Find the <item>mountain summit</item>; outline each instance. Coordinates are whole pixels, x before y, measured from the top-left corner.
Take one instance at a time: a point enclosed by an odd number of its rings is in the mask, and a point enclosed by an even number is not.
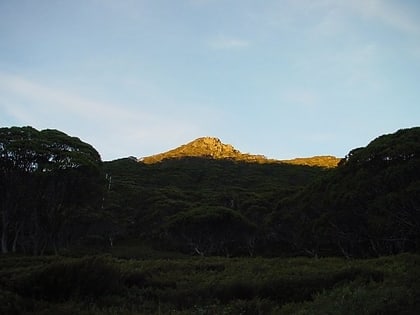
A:
[[[211,137],[201,137],[172,150],[162,153],[146,157],[140,159],[141,162],[148,164],[159,162],[165,159],[181,158],[186,157],[201,157],[217,159],[229,159],[253,162],[267,162],[268,160],[264,155],[254,155],[246,153],[243,153],[236,149],[231,145],[222,143],[219,138]]]
[[[139,161],[148,164],[158,163],[166,159],[176,159],[188,157],[197,157],[217,159],[227,159],[246,162],[259,163],[283,163],[299,165],[303,165],[325,167],[336,167],[340,159],[333,156],[317,156],[305,158],[298,158],[290,160],[283,160],[269,159],[262,155],[256,155],[247,153],[243,153],[236,149],[231,144],[224,144],[219,138],[213,137],[200,137],[188,143],[166,152],[146,157],[140,158]]]

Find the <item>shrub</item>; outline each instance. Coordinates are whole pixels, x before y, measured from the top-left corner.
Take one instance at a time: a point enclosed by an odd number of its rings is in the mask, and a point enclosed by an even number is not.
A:
[[[1,289],[0,290],[0,314],[16,315],[21,314],[22,298],[21,298],[15,293]]]
[[[15,280],[15,290],[23,296],[39,298],[52,301],[68,299],[69,297],[90,298],[117,292],[122,288],[122,283],[119,268],[109,259],[100,256],[98,257],[88,257],[81,259],[64,259],[42,267],[31,272],[17,277]]]
[[[235,315],[239,314],[244,315],[264,315],[273,314],[273,309],[275,308],[275,304],[272,300],[258,299],[251,300],[236,300],[231,302],[224,310],[224,314],[230,314]]]
[[[374,283],[363,285],[352,283],[347,285],[341,286],[329,291],[325,291],[315,295],[314,300],[301,303],[292,303],[283,306],[279,314],[323,314],[341,314],[345,315],[358,314],[418,314],[418,309],[416,305],[410,302],[409,293],[405,287],[395,287]]]

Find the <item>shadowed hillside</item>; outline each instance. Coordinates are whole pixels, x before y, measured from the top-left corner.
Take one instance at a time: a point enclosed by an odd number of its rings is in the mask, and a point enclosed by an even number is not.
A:
[[[76,246],[90,250],[115,252],[120,244],[131,243],[133,249],[143,244],[156,250],[203,256],[215,255],[232,256],[327,255],[364,256],[391,254],[418,250],[420,225],[419,208],[420,128],[403,129],[393,134],[380,136],[364,148],[353,149],[336,167],[309,166],[313,164],[334,164],[337,160],[332,157],[315,157],[311,159],[297,159],[286,162],[268,160],[261,156],[245,154],[215,138],[201,138],[163,154],[154,157],[155,163],[128,158],[103,163],[92,146],[57,131],[48,130],[40,132],[30,127],[1,128],[0,161],[1,181],[1,246],[4,253],[8,251],[39,254],[55,252]]]
[[[165,159],[158,163],[146,164],[127,159],[104,163],[105,170],[112,178],[112,184],[106,199],[106,203],[119,221],[126,236],[135,236],[156,244],[160,244],[168,249],[178,249],[185,253],[218,254],[225,255],[236,254],[252,254],[261,242],[261,251],[268,246],[266,230],[269,226],[268,219],[280,200],[297,192],[310,183],[326,174],[329,169],[280,163],[250,163],[243,161],[197,157],[185,157],[176,159]],[[237,229],[233,235],[223,234],[233,231],[235,225]],[[208,243],[201,241],[204,232]],[[122,220],[122,214],[132,219]],[[221,226],[225,226],[226,232],[222,231]]]
[[[299,165],[278,162],[250,163],[240,152],[216,139],[198,140],[182,147],[171,156],[154,163],[143,163],[131,158],[103,163],[92,146],[56,130],[39,131],[30,127],[0,128],[0,225],[2,253],[0,257],[0,314],[336,314],[419,314],[420,182],[420,128],[402,129],[393,134],[380,136],[365,147],[352,150],[336,167],[313,167],[335,158],[294,159]]]
[[[400,130],[395,133],[378,137],[365,147],[352,150],[340,163],[340,165],[326,176],[315,182],[293,197],[280,203],[276,213],[278,225],[278,233],[299,248],[315,255],[320,253],[326,255],[333,253],[340,253],[346,256],[363,256],[395,254],[401,252],[419,250],[420,244],[420,127]]]

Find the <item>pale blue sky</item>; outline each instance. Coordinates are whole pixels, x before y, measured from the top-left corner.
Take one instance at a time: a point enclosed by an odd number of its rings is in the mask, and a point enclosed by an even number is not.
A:
[[[420,1],[414,0],[108,0],[0,0],[0,126],[29,125],[39,129],[52,128],[58,129],[92,144],[106,160],[132,155],[140,157],[168,150],[201,136],[215,136],[243,151],[275,158],[287,158],[329,154],[343,157],[351,149],[365,145],[375,137],[404,128],[420,125]]]

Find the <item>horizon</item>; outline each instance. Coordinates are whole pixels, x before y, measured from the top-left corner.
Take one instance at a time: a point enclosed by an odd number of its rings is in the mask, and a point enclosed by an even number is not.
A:
[[[242,154],[260,155],[263,156],[268,159],[281,160],[289,160],[287,159],[282,159],[272,158],[265,155],[264,153],[246,152],[235,146],[235,144],[225,142],[224,140],[219,137],[215,136],[201,136],[186,142],[178,145],[178,146],[166,149],[166,150],[161,152],[157,152],[151,155],[145,156],[140,156],[135,158],[141,159],[146,158],[152,156],[163,154],[168,152],[179,148],[184,145],[187,145],[200,139],[205,138],[210,138],[220,140],[223,145],[230,145],[235,149],[239,151]],[[344,158],[344,156],[342,157],[333,156],[328,154],[325,154],[321,155],[298,156],[290,158],[290,159],[309,158],[322,156],[324,157],[331,156],[337,158]]]
[[[420,5],[417,1],[363,0],[344,1],[324,0],[270,0],[260,3],[251,1],[193,0],[168,1],[162,0],[77,0],[69,2],[25,1],[16,2],[0,1],[0,125],[5,126],[32,126],[37,129],[58,129],[94,146],[105,161],[130,156],[143,157],[161,153],[203,136],[217,137],[241,151],[277,159],[328,155],[343,157],[352,149],[365,146],[376,137],[420,125],[420,90],[417,85],[420,80]]]
[[[90,145],[95,149],[96,149],[104,162],[127,158],[135,158],[139,160],[150,157],[167,153],[173,150],[178,149],[183,146],[197,141],[198,140],[206,138],[214,139],[220,141],[222,145],[229,145],[242,154],[248,154],[252,155],[261,156],[269,160],[284,161],[297,159],[301,159],[321,157],[329,157],[341,159],[345,158],[350,151],[362,147],[352,148],[344,155],[342,156],[337,156],[329,154],[316,154],[318,155],[311,154],[304,156],[294,156],[287,158],[277,158],[269,157],[263,153],[259,153],[243,151],[234,144],[223,141],[220,137],[214,136],[201,136],[179,144],[174,147],[164,149],[163,151],[153,153],[149,155],[143,155],[138,156],[132,155],[118,156],[110,160],[103,159],[100,151],[96,147],[93,143],[86,142],[82,139],[76,135],[66,134],[69,136],[78,138],[82,141]],[[415,126],[407,128],[401,128],[391,133],[384,134],[378,135],[367,142],[363,147],[367,146],[374,140],[379,137],[389,135],[394,133],[402,129],[406,129],[419,128],[420,126]],[[0,126],[0,128],[7,128],[18,127],[16,128],[30,127],[35,128],[32,126]],[[59,131],[64,132],[64,131],[54,128],[44,128],[47,129],[54,129]],[[44,129],[39,129],[40,131]]]

